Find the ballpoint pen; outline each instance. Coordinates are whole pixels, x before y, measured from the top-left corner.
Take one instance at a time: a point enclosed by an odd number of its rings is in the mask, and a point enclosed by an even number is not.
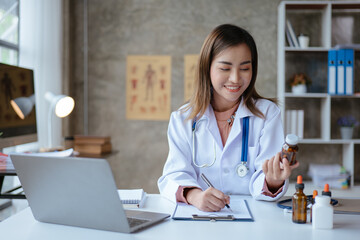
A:
[[[214,189],[214,187],[211,183],[202,172],[201,177],[203,180],[208,186],[209,187],[213,187]],[[226,208],[227,207],[231,212],[232,210],[228,204],[225,204]]]

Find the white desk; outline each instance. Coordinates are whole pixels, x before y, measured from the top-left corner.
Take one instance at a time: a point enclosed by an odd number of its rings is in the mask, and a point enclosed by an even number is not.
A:
[[[1,239],[37,239],[35,240],[50,239],[84,239],[88,240],[97,239],[161,239],[170,239],[175,240],[194,239],[198,240],[203,239],[209,240],[216,239],[292,239],[324,239],[328,240],[335,239],[357,239],[360,235],[360,215],[334,215],[334,229],[330,230],[313,230],[311,224],[296,224],[292,222],[290,213],[286,213],[272,202],[255,201],[250,196],[231,196],[246,198],[255,220],[254,222],[219,222],[197,221],[177,221],[168,219],[161,223],[133,234],[126,234],[104,231],[73,227],[37,222],[33,217],[29,207],[24,210],[0,223],[0,233]],[[148,210],[168,213],[172,213],[175,205],[157,195],[149,194],[144,210]]]

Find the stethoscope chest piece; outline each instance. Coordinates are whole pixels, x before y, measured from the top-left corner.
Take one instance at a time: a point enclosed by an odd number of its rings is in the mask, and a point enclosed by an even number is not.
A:
[[[246,163],[242,162],[236,167],[236,173],[237,173],[239,177],[245,177],[249,171],[248,166],[247,168]]]

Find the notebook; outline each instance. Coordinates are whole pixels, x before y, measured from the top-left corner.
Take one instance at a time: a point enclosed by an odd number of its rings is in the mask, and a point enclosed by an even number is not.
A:
[[[119,195],[124,208],[128,209],[129,208],[142,208],[144,205],[146,198],[146,191],[145,193],[143,189],[122,189],[118,190]]]
[[[51,223],[119,232],[130,233],[159,222],[169,217],[169,214],[132,210],[124,210],[116,186],[109,163],[105,159],[43,156],[33,156],[26,154],[11,154],[10,156],[28,201],[30,207],[35,219],[41,222]]]

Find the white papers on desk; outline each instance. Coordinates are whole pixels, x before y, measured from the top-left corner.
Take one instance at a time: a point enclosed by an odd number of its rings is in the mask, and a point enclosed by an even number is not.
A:
[[[131,208],[139,208],[143,207],[144,204],[146,199],[146,192],[142,189],[121,189],[117,191],[119,195],[124,208],[128,209]]]
[[[218,212],[204,212],[199,210],[195,207],[191,205],[187,205],[186,203],[177,203],[177,206],[173,214],[172,218],[176,220],[193,220],[193,215],[204,216],[208,216],[209,218],[214,217],[225,217],[231,214],[234,218],[234,220],[241,221],[253,221],[253,218],[247,203],[245,199],[235,199],[231,200],[229,205],[231,209],[225,208]]]

